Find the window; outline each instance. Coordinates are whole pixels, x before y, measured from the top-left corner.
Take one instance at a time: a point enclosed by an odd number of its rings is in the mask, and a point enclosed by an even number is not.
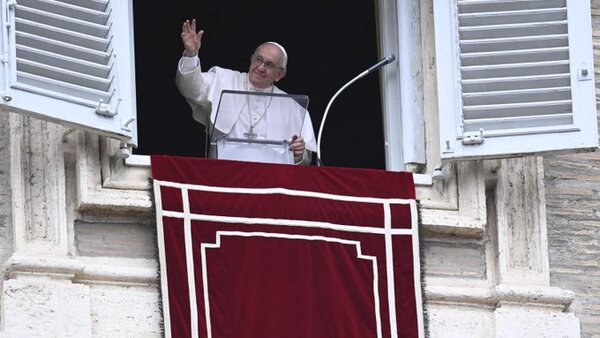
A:
[[[142,154],[163,153],[178,155],[199,155],[203,154],[201,127],[192,120],[190,110],[174,87],[174,69],[181,50],[179,38],[180,22],[196,12],[200,22],[207,22],[203,54],[205,69],[215,64],[244,71],[256,41],[278,40],[289,48],[291,70],[281,87],[291,93],[308,94],[311,99],[309,107],[316,131],[328,100],[343,84],[378,60],[383,55],[399,53],[397,62],[385,68],[381,82],[376,73],[352,85],[334,104],[324,134],[324,161],[326,165],[384,168],[404,171],[406,163],[424,164],[425,160],[423,127],[422,80],[405,70],[424,66],[402,62],[422,53],[418,35],[406,33],[412,28],[419,31],[418,13],[421,2],[417,0],[398,2],[386,0],[353,3],[354,13],[331,18],[349,2],[288,4],[273,1],[262,3],[238,0],[227,0],[211,3],[212,11],[206,11],[207,4],[159,7],[144,1],[136,2],[136,49],[144,67],[138,75],[137,93],[145,93],[139,100],[146,123],[137,122],[133,35],[133,1],[97,0],[1,0],[2,48],[5,61],[0,67],[0,110],[25,113],[106,134],[131,144],[137,144],[137,126],[155,125],[141,144]],[[597,147],[597,136],[589,1],[543,0],[482,1],[476,0],[434,0],[434,10],[440,129],[439,140],[443,159],[499,157],[554,151],[593,149]],[[155,141],[155,145],[193,146],[199,149],[194,154],[159,150],[147,145]],[[178,118],[173,130],[167,130],[168,121]],[[225,15],[234,12],[237,20]]]
[[[590,5],[588,1],[544,0],[496,1],[434,0],[439,105],[440,109],[440,145],[443,159],[497,157],[562,150],[592,149],[597,147],[597,135]]]
[[[205,139],[202,126],[192,119],[191,110],[174,85],[176,66],[183,50],[180,38],[181,24],[186,19],[196,18],[199,27],[205,30],[200,53],[203,70],[218,66],[247,72],[250,55],[259,42],[276,41],[285,46],[289,55],[288,74],[277,86],[288,93],[308,95],[310,99],[308,107],[316,134],[328,101],[343,84],[379,60],[375,2],[369,1],[348,2],[343,0],[292,2],[273,1],[221,0],[210,2],[185,2],[178,6],[159,6],[147,1],[135,1],[134,6],[136,43],[139,123],[139,147],[134,154],[166,154],[188,156],[204,156]],[[330,166],[385,168],[382,123],[381,91],[378,73],[373,73],[355,83],[340,95],[332,105],[323,134],[322,147],[324,164]],[[339,10],[343,6],[346,10],[341,16]]]
[[[2,34],[2,52],[9,57],[2,64],[0,87],[2,94],[0,110],[24,113],[51,120],[62,122],[116,137],[128,143],[136,143],[136,129],[135,88],[133,62],[132,1],[90,0],[64,0],[60,1],[40,0],[2,0],[1,12]]]

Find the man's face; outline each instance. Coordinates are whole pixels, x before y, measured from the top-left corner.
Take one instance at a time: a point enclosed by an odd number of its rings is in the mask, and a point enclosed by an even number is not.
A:
[[[261,47],[252,55],[249,70],[248,72],[249,80],[254,87],[261,89],[271,86],[274,82],[278,81],[285,76],[286,70],[280,67],[282,63],[283,56],[281,50],[277,47],[271,44],[266,44]]]

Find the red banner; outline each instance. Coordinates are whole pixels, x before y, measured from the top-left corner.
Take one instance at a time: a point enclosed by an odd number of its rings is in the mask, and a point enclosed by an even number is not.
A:
[[[151,156],[156,207],[165,333],[167,337],[361,337],[423,337],[417,214],[414,185],[411,174],[373,170],[267,164],[161,156]]]

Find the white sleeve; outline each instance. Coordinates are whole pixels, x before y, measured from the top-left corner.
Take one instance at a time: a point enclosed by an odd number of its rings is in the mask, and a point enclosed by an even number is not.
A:
[[[180,64],[180,71],[182,74],[186,74],[191,72],[195,70],[200,65],[199,58],[196,56],[191,57],[183,56],[180,61],[179,66]]]

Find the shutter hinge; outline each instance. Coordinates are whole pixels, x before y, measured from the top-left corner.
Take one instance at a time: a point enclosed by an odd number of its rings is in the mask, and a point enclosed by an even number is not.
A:
[[[471,132],[467,132],[463,133],[462,143],[465,145],[476,145],[481,144],[484,142],[483,129],[478,130],[480,131]]]
[[[11,23],[11,11],[15,11],[16,4],[16,0],[8,0],[0,11],[2,16],[3,27],[1,27],[0,40],[2,51],[1,61],[2,65],[2,71],[4,74],[4,87],[1,94],[2,99],[6,102],[10,102],[12,100],[12,96],[10,88],[10,65],[9,52],[11,47],[9,44],[12,26]]]
[[[127,144],[122,142],[121,142],[119,147],[119,151],[115,154],[116,158],[121,159],[127,159],[131,154],[130,150]]]
[[[116,103],[115,107],[113,107],[109,104],[105,103],[102,99],[100,99],[97,106],[95,110],[97,114],[110,117],[114,117],[117,113],[118,107],[120,103],[121,99],[117,99],[117,103]]]

